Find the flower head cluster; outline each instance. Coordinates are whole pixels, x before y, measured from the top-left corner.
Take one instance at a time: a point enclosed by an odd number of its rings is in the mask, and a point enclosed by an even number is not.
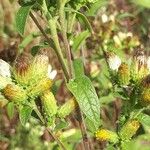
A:
[[[25,54],[21,54],[17,59],[12,68],[9,64],[2,60],[0,60],[0,81],[1,81],[0,85],[1,95],[0,94],[1,101],[8,99],[6,100],[12,101],[16,103],[25,103],[25,102],[35,98],[42,95],[46,90],[49,90],[52,85],[52,80],[56,74],[56,71],[51,71],[52,69],[50,65],[49,66],[49,61],[48,56],[41,54],[40,54],[36,56],[32,59],[29,55]],[[2,102],[1,102],[1,106],[4,106]]]
[[[131,60],[131,63],[122,62],[120,58],[115,53],[111,52],[107,52],[107,58],[110,70],[111,70],[116,72],[118,77],[119,83],[127,85],[131,82],[132,83],[138,83],[145,77],[150,73],[149,63],[149,59],[144,55],[144,51],[140,50],[139,50],[137,51],[136,51],[133,57],[133,58],[129,59]]]

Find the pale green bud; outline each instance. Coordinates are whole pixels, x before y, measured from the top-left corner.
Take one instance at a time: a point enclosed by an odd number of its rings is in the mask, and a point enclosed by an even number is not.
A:
[[[64,103],[66,104],[64,104],[59,108],[58,115],[60,118],[64,118],[70,114],[77,106],[77,104],[74,98],[72,98],[66,102]]]
[[[121,139],[128,140],[132,138],[136,133],[140,126],[140,125],[139,121],[135,120],[130,120],[126,123],[125,124],[122,128],[120,132],[120,135]]]
[[[49,117],[53,116],[57,113],[58,105],[57,107],[57,102],[53,94],[53,93],[48,90],[49,91],[46,91],[42,94],[41,99],[43,106],[45,111],[48,116]]]

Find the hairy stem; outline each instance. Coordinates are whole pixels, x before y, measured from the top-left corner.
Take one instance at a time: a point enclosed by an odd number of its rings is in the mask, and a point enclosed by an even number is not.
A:
[[[83,119],[83,115],[79,107],[79,105],[76,109],[77,121],[78,119],[79,127],[80,127],[82,136],[84,148],[86,150],[90,150],[91,145],[90,144],[88,140],[88,137],[85,124]]]
[[[41,122],[46,128],[46,129],[49,133],[55,140],[62,149],[63,150],[67,150],[63,144],[53,133],[47,126],[47,124],[40,112],[37,107],[35,103],[33,103],[33,109],[39,118]]]
[[[53,46],[55,47],[54,50],[57,56],[63,71],[67,81],[69,81],[69,76],[65,63],[62,55],[60,51],[60,47],[59,49],[57,44],[57,47],[55,42]],[[41,32],[47,41],[50,45],[53,44],[52,39],[49,38],[41,26],[38,22],[34,15],[31,13],[30,12],[30,16],[34,22]]]
[[[61,146],[62,150],[67,150],[64,145],[57,137],[57,136],[54,135],[50,128],[46,128],[46,129],[49,133],[60,146]]]
[[[60,20],[60,24],[62,28],[62,34],[65,48],[66,52],[66,56],[68,61],[69,73],[71,79],[72,77],[72,66],[71,51],[70,47],[67,37],[67,30],[66,32],[67,29],[66,24],[67,26],[66,22],[64,9],[65,3],[61,3],[61,1],[59,1],[60,5],[59,12]]]

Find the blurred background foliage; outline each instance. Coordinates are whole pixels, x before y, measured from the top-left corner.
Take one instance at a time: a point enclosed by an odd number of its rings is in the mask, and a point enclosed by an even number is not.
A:
[[[124,62],[129,63],[129,58],[133,53],[134,50],[140,47],[145,50],[147,55],[149,55],[150,45],[150,0],[100,0],[87,8],[81,8],[81,10],[88,18],[92,26],[94,33],[92,36],[90,34],[84,33],[81,38],[85,38],[81,48],[84,49],[85,62],[86,66],[86,73],[91,79],[97,92],[102,107],[101,112],[102,125],[108,129],[114,130],[117,128],[116,123],[121,112],[121,102],[124,98],[124,95],[119,95],[113,87],[113,85],[103,54],[102,49],[103,49],[115,52]],[[28,150],[32,149],[39,150],[55,150],[59,149],[55,141],[39,123],[36,119],[31,118],[24,128],[18,121],[18,114],[11,108],[7,112],[8,108],[0,109],[0,149],[3,150],[9,149],[14,150]],[[26,27],[26,32],[24,38],[20,37],[17,32],[15,26],[15,15],[19,7],[19,6],[16,0],[0,0],[0,58],[5,60],[10,63],[13,63],[19,51],[23,50],[29,53],[31,48],[34,51],[33,47],[43,40],[37,36],[39,32],[32,21],[29,18],[29,22]],[[76,128],[77,124],[72,116],[68,116],[71,120],[69,124],[65,124],[65,120],[60,123],[61,129],[63,128],[63,134],[60,134],[59,127],[56,133],[64,142],[68,149],[81,149],[80,143],[81,137],[80,131]],[[52,65],[56,68],[58,72],[53,88],[60,105],[68,98],[67,90],[64,87],[64,82],[62,79],[62,74],[56,57],[53,53],[49,53],[50,61]],[[141,150],[139,149],[149,150],[150,144],[150,129],[147,124],[141,130],[145,130],[145,134],[141,135],[130,143],[126,145],[128,150]],[[90,140],[93,142],[93,149],[104,149],[107,143],[101,142],[96,143],[94,138]],[[76,34],[80,30],[76,24],[75,32]],[[39,22],[45,27],[45,22]],[[75,54],[78,55],[79,51],[75,51]],[[87,124],[88,128],[91,126]],[[14,114],[11,117],[10,114]],[[144,147],[140,146],[144,144]],[[110,146],[109,150],[112,150]]]

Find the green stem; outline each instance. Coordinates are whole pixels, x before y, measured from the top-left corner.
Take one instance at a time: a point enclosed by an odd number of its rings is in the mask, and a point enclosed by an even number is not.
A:
[[[69,12],[68,14],[68,18],[67,21],[68,19],[67,26],[67,30],[70,34],[72,31],[75,20],[76,16],[76,13]]]
[[[49,24],[51,32],[52,37],[55,45],[54,44],[55,47],[57,56],[60,58],[62,64],[63,70],[64,70],[67,81],[68,82],[70,77],[69,76],[66,66],[64,60],[63,55],[62,55],[60,46],[57,33],[56,24],[56,18],[51,19],[49,20]]]
[[[59,7],[60,5],[59,10],[60,24],[62,28],[61,30],[62,32],[63,39],[66,52],[66,54],[68,62],[69,72],[70,78],[72,78],[72,64],[71,51],[69,43],[67,37],[67,25],[66,27],[67,23],[66,25],[66,19],[64,18],[66,18],[64,9],[65,3],[66,2],[62,3],[61,0],[59,0]]]
[[[44,119],[37,107],[37,106],[34,101],[32,101],[33,109],[39,118],[41,122],[46,128],[46,129],[55,140],[62,149],[63,150],[67,150],[63,144],[53,133],[47,126],[47,123]]]
[[[57,142],[61,147],[63,150],[67,150],[63,144],[53,133],[50,128],[46,128],[49,133],[54,139],[56,142],[57,140]]]
[[[54,47],[55,47],[54,50],[57,56],[63,71],[67,81],[69,81],[69,76],[66,66],[64,62],[64,59],[62,55],[61,50],[62,49],[58,48],[59,46],[58,44],[56,48],[56,43],[54,43]],[[47,41],[50,45],[53,44],[53,42],[47,35],[41,26],[38,22],[37,20],[31,12],[30,15],[30,16],[34,22],[41,32],[46,39]],[[53,25],[54,27],[56,26],[54,25]],[[54,32],[56,32],[55,30]],[[57,36],[56,38],[58,38]]]

